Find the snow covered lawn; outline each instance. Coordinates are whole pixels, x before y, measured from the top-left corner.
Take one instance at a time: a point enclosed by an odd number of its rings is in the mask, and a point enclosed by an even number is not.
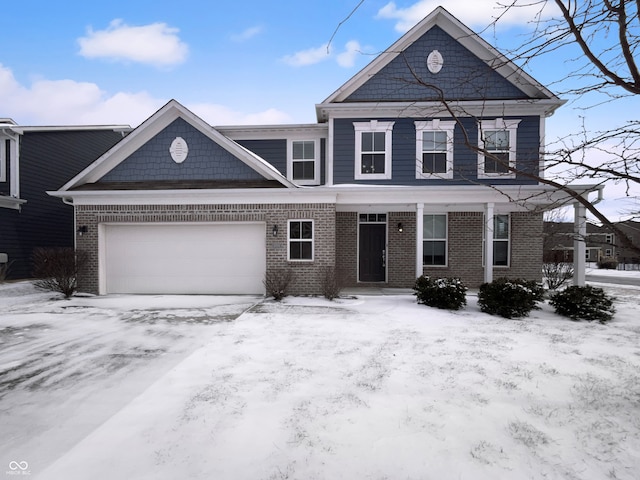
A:
[[[44,479],[500,479],[635,479],[640,466],[640,287],[606,287],[618,299],[615,320],[607,325],[573,322],[556,316],[547,304],[524,320],[508,320],[481,314],[472,295],[467,309],[452,313],[417,305],[412,295],[357,297],[330,302],[312,298],[289,298],[281,304],[250,297],[108,297],[50,300],[51,294],[36,293],[26,284],[0,285],[0,437],[0,474],[12,462],[28,462],[31,475]]]

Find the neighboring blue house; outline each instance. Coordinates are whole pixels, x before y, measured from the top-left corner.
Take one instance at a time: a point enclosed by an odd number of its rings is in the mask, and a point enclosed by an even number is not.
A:
[[[17,125],[12,119],[0,119],[0,269],[7,269],[8,278],[13,279],[31,278],[32,274],[31,258],[34,247],[73,247],[75,238],[73,231],[74,221],[73,207],[47,195],[46,191],[58,188],[116,143],[122,139],[125,132],[130,131],[129,126],[103,126],[29,127]]]
[[[346,286],[411,287],[418,275],[456,276],[472,287],[498,276],[541,279],[543,210],[567,200],[567,195],[539,183],[531,175],[540,173],[546,118],[564,103],[443,9],[438,8],[316,107],[317,124],[211,127],[173,99],[90,166],[52,194],[75,206],[77,247],[90,253],[90,267],[82,274],[80,289],[97,293],[263,293],[265,272],[289,267],[296,276],[293,294],[320,294],[325,270],[336,267]],[[584,208],[577,208],[578,228],[584,228]],[[576,187],[584,196],[597,188]]]

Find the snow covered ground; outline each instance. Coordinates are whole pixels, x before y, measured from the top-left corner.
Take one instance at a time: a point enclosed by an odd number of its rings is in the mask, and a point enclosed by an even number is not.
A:
[[[64,301],[33,289],[28,283],[0,284],[0,474],[48,479],[405,479],[638,479],[640,460],[640,287],[606,285],[606,290],[617,297],[615,319],[607,325],[572,321],[556,316],[547,304],[524,320],[508,320],[481,313],[472,294],[464,311],[441,311],[416,304],[412,295],[362,296],[329,302],[320,298],[288,298],[281,304],[253,297],[131,296],[79,297]]]

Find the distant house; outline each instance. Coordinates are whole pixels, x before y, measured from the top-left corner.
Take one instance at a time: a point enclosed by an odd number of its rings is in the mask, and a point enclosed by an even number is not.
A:
[[[586,233],[585,261],[590,262],[597,262],[606,257],[615,259],[622,264],[640,264],[640,258],[636,252],[623,245],[617,235],[609,227],[592,224],[587,224]],[[544,261],[574,262],[574,224],[563,222],[544,222]],[[640,222],[629,221],[615,223],[616,227],[623,231],[636,246],[640,246]]]
[[[411,287],[418,275],[456,276],[472,287],[499,275],[540,280],[543,248],[543,210],[566,200],[565,195],[532,179],[527,173],[539,173],[546,118],[564,103],[442,8],[438,8],[316,107],[317,124],[212,127],[173,99],[88,167],[51,194],[75,206],[77,246],[90,254],[90,267],[82,274],[80,289],[95,293],[264,293],[264,273],[288,268],[296,275],[292,294],[321,293],[324,272],[331,267],[339,271],[345,286]],[[585,197],[597,187],[574,187]],[[493,156],[476,153],[472,146],[481,146]],[[584,207],[578,206],[579,219],[584,217]]]
[[[123,126],[107,126],[31,127],[17,125],[12,119],[0,119],[0,266],[8,267],[8,279],[30,278],[32,272],[31,263],[32,250],[36,247],[73,247],[75,243],[73,207],[47,195],[46,191],[57,189],[121,139],[130,128]]]

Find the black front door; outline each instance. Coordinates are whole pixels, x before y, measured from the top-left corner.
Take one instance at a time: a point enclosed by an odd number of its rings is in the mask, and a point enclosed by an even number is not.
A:
[[[359,282],[383,282],[387,279],[385,273],[386,267],[386,224],[360,224],[359,229]]]

